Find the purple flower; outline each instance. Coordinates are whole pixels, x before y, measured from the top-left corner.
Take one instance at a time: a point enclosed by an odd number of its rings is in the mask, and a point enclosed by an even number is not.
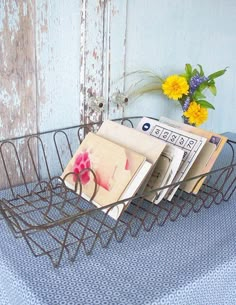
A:
[[[185,124],[189,124],[188,118],[183,115],[184,116],[182,116]]]
[[[185,101],[184,102],[183,106],[182,107],[183,111],[187,111],[188,108],[190,103],[190,97],[187,97]]]
[[[197,74],[192,77],[191,76],[190,83],[190,94],[193,94],[196,89],[204,82],[208,80],[208,78],[204,76],[200,76],[197,72]]]

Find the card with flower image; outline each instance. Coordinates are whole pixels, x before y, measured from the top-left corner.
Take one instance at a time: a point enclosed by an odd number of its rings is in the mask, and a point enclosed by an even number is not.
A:
[[[148,183],[149,182],[153,172],[154,171],[163,151],[166,147],[166,143],[153,137],[151,137],[135,129],[110,120],[105,120],[97,132],[98,135],[111,141],[128,148],[137,152],[145,156],[148,162],[152,163],[152,168],[146,178],[146,185],[145,182],[139,190],[139,193],[144,192]],[[142,143],[142,145],[139,144]]]
[[[151,168],[151,163],[147,162],[144,156],[121,146],[90,132],[86,136],[65,169],[61,177],[65,180],[66,185],[75,191],[76,184],[78,188],[77,191],[78,193],[82,192],[82,197],[89,201],[95,192],[95,196],[92,201],[97,207],[104,207],[117,201],[133,196],[140,186]],[[114,218],[117,219],[124,208],[124,204],[115,207],[109,211],[109,215]],[[80,183],[77,183],[78,177],[80,177]]]

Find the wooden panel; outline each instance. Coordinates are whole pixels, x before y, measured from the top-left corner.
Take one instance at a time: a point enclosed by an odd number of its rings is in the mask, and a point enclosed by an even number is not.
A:
[[[11,0],[1,0],[0,3],[0,92],[0,108],[1,112],[0,119],[0,139],[3,139],[36,132],[36,120],[35,59],[35,50],[34,43],[35,39],[34,24],[35,17],[34,10],[34,0],[17,1]],[[9,161],[12,157],[14,162],[8,162],[8,168],[11,178],[12,184],[23,183],[19,167],[16,169],[16,157],[13,149],[6,149],[7,154],[6,161]],[[33,179],[32,169],[30,167],[29,157],[26,151],[26,143],[22,140],[16,144],[17,151],[21,153],[21,158],[22,166],[27,172],[27,181]],[[6,177],[4,175],[1,166],[0,184],[1,188],[7,186]]]
[[[37,84],[37,112],[38,130],[43,131],[66,127],[80,124],[80,99],[79,95],[80,89],[79,79],[80,55],[80,2],[77,0],[42,0],[37,2],[36,9],[36,44]],[[47,153],[46,155],[51,177],[59,173],[58,164],[55,160],[55,149],[52,136],[44,139],[44,147]],[[40,175],[44,178],[48,178],[48,174],[41,148],[39,149]],[[63,141],[59,141],[58,146],[63,149]]]
[[[35,111],[36,107],[35,88],[35,51],[34,42],[35,38],[34,31],[34,1],[30,0],[21,1],[8,0],[0,2],[0,9],[1,13],[0,18],[0,98],[1,107],[0,128],[0,138],[11,137],[31,133],[36,131],[36,122]]]
[[[125,81],[123,77],[125,75],[126,67],[126,42],[127,12],[127,8],[128,0],[118,1],[120,0],[113,0],[109,2],[110,5],[108,10],[107,27],[107,31],[108,35],[107,40],[108,44],[107,71],[105,78],[107,81],[107,90],[106,97],[109,98],[109,103],[107,109],[107,115],[110,119],[114,118],[121,117],[125,114],[125,107],[123,108],[113,103],[111,99],[112,95],[118,90],[121,92],[125,92]]]
[[[98,97],[103,95],[103,83],[104,61],[104,19],[107,1],[99,1],[81,0],[81,8],[82,12],[81,21],[81,55],[80,78],[81,85],[80,92],[80,112],[81,122],[87,122],[100,120],[100,114],[92,111],[88,106],[88,100],[91,95]]]
[[[37,93],[38,107],[37,111],[38,127],[40,131],[80,124],[80,102],[79,98],[80,86],[79,82],[80,52],[80,2],[77,0],[42,0],[37,2],[36,7],[36,31],[37,77]]]

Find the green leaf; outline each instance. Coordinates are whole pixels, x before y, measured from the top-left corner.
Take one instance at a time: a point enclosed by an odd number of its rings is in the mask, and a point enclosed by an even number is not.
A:
[[[199,63],[198,65],[200,69],[200,74],[199,72],[200,76],[204,76],[204,72],[202,67]]]
[[[215,81],[212,79],[207,81],[208,87],[214,85],[215,85]]]
[[[208,87],[208,86],[207,82],[203,82],[197,89],[200,93],[201,92]]]
[[[190,64],[186,64],[185,67],[186,74],[188,78],[191,77],[192,73],[192,66]]]
[[[221,76],[227,71],[227,66],[225,69],[221,70],[218,71],[209,75],[208,78],[208,79],[212,80],[210,79],[214,79]]]
[[[214,85],[209,86],[208,88],[213,95],[216,96],[217,92],[216,86]]]
[[[213,105],[207,101],[205,100],[197,100],[196,102],[201,105],[201,107],[213,109],[215,109]]]
[[[193,95],[193,100],[196,100],[201,99],[207,97],[200,91],[196,90]]]

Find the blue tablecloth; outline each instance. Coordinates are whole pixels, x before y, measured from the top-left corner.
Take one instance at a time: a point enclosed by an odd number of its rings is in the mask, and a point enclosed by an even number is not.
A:
[[[0,221],[0,305],[61,305],[132,304],[157,305],[161,304],[196,305],[217,305],[236,304],[236,192],[229,202],[222,203],[218,206],[214,205],[209,209],[202,209],[198,214],[190,213],[187,218],[179,217],[176,222],[167,221],[163,227],[154,226],[150,233],[141,231],[136,239],[128,235],[121,244],[113,240],[107,249],[96,248],[90,257],[81,252],[74,263],[63,263],[60,267],[55,269],[47,257],[34,257],[23,239],[15,239],[4,221]]]

